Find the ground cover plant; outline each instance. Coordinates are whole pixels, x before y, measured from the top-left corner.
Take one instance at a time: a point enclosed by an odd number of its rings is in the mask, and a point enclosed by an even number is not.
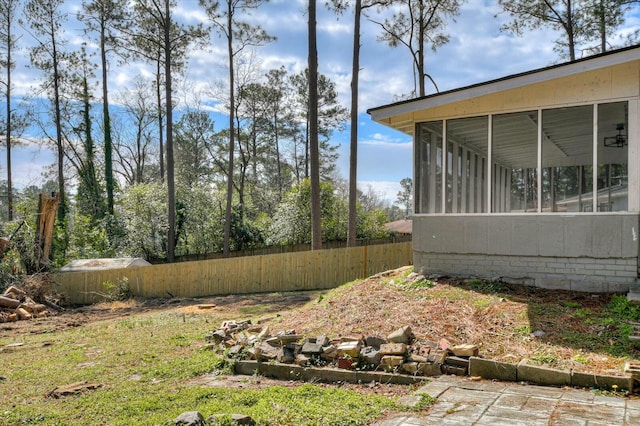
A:
[[[219,297],[194,299],[112,302],[68,311],[54,317],[0,325],[0,424],[162,424],[185,411],[198,410],[204,415],[240,413],[250,415],[261,424],[367,424],[408,408],[397,404],[397,396],[410,393],[413,388],[378,384],[348,385],[306,384],[271,380],[261,377],[232,377],[221,353],[205,349],[205,335],[226,320],[270,318],[271,331],[294,329],[300,334],[338,336],[384,335],[408,323],[419,339],[479,344],[482,357],[514,362],[527,358],[539,364],[599,373],[622,374],[625,361],[640,358],[639,350],[627,337],[633,331],[629,322],[640,319],[640,308],[628,304],[624,296],[551,291],[477,280],[415,279],[408,268],[348,283],[332,291]],[[95,389],[56,399],[46,395],[57,387],[78,382],[98,385]],[[428,411],[428,403],[419,408]]]

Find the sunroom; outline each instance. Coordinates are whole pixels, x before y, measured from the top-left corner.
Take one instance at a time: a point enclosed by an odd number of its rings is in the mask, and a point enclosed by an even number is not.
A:
[[[640,47],[634,46],[593,57],[369,110],[373,120],[414,136],[414,195],[413,244],[415,269],[424,273],[491,278],[548,288],[610,292],[627,290],[638,280],[638,229],[640,213],[640,137]]]

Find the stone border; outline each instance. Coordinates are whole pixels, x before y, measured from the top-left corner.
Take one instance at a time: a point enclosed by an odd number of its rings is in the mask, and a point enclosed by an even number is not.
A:
[[[310,382],[316,381],[327,382],[338,382],[342,381],[352,383],[364,383],[377,382],[387,384],[399,384],[403,385],[420,384],[427,381],[429,377],[406,375],[374,371],[358,371],[326,367],[303,367],[296,365],[273,362],[262,362],[250,360],[251,361],[230,361],[234,363],[234,371],[236,374],[249,375],[260,374],[268,377],[289,380],[300,380]]]
[[[526,358],[517,364],[508,363],[476,357],[469,357],[469,376],[481,377],[490,380],[497,380],[509,382],[528,382],[541,385],[556,386],[572,386],[586,388],[597,388],[605,390],[623,390],[633,391],[634,377],[630,376],[611,376],[577,372],[572,370],[563,370],[533,365]],[[374,371],[358,371],[327,367],[303,367],[296,365],[273,362],[245,361],[229,360],[233,363],[235,374],[246,375],[253,375],[258,374],[277,379],[306,381],[364,383],[377,382],[387,384],[397,384],[406,385],[423,383],[430,380],[430,376],[417,376]]]
[[[469,375],[481,377],[485,379],[495,379],[503,381],[520,381],[553,386],[573,386],[587,388],[597,388],[607,390],[613,390],[615,385],[618,390],[626,389],[633,392],[634,380],[633,376],[613,376],[584,373],[571,370],[563,370],[540,366],[532,365],[529,360],[524,359],[517,364],[513,364],[476,357],[470,357]]]

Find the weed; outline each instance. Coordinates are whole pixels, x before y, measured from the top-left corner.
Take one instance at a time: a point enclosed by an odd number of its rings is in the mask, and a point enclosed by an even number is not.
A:
[[[418,411],[423,410],[430,407],[431,406],[435,403],[436,399],[425,393],[420,395],[420,399],[417,404],[413,407],[413,410]]]
[[[590,310],[585,308],[579,308],[574,311],[573,316],[576,318],[585,318],[590,316],[594,313]]]
[[[102,294],[106,299],[113,301],[123,301],[131,299],[133,296],[127,277],[122,277],[114,283],[111,281],[106,281],[102,284],[104,289],[106,293]]]
[[[473,303],[474,306],[478,308],[485,308],[491,305],[492,303],[492,301],[488,299],[479,299]]]
[[[454,405],[446,410],[446,414],[451,414],[455,413],[456,409],[460,407],[461,404],[457,402],[453,404]]]
[[[558,362],[558,358],[554,355],[547,352],[543,352],[543,353],[533,355],[530,359],[535,364],[540,365],[544,364],[549,365],[553,365],[557,363]]]
[[[528,335],[533,332],[532,331],[530,325],[524,325],[526,326],[521,326],[516,328],[515,331],[520,334],[527,335]]]
[[[582,305],[580,303],[573,301],[564,301],[563,303],[564,307],[569,308],[580,308]]]
[[[471,289],[483,293],[491,293],[491,294],[504,292],[506,288],[505,284],[501,282],[497,281],[486,281],[478,279],[473,279],[466,284]]]
[[[588,362],[587,358],[581,355],[575,355],[572,359],[574,361],[584,365]]]
[[[407,278],[410,274],[414,272],[414,267],[412,266],[408,268],[402,273],[403,277]]]
[[[630,304],[626,296],[620,295],[613,295],[610,302],[607,306],[607,308],[612,314],[615,318],[621,321],[632,321],[636,322],[640,321],[640,307]]]

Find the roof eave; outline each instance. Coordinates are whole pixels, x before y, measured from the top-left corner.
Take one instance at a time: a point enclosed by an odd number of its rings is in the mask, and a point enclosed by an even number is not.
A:
[[[512,75],[423,97],[372,108],[366,111],[373,120],[382,124],[393,127],[399,127],[392,124],[391,118],[397,116],[475,98],[485,95],[552,80],[559,78],[608,67],[640,59],[640,45],[633,46],[574,61]]]

